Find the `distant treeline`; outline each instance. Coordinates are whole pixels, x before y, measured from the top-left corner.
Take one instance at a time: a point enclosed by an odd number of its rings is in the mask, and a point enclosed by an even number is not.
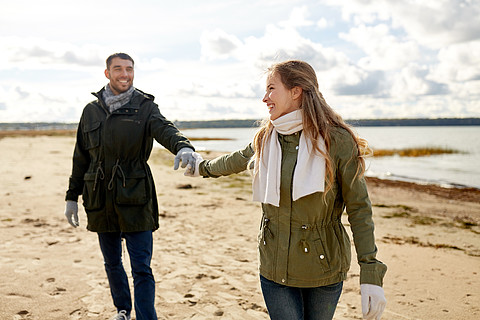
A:
[[[346,122],[353,126],[475,126],[480,125],[480,118],[439,118],[437,119],[372,119],[350,120],[346,120]]]
[[[480,125],[480,118],[439,118],[437,119],[370,119],[346,120],[347,123],[355,127],[366,126],[476,126]],[[259,119],[240,119],[238,120],[216,120],[194,121],[174,121],[175,125],[181,129],[204,128],[241,128],[254,127],[258,126]],[[38,130],[77,129],[78,123],[39,122],[32,123],[0,123],[0,130]]]
[[[349,124],[357,127],[364,126],[475,126],[480,125],[480,118],[440,118],[438,119],[371,119],[345,120]],[[199,128],[229,128],[252,127],[257,126],[259,121],[256,119],[248,119],[246,120],[219,120],[197,121],[176,121],[174,122],[176,126],[182,129]]]

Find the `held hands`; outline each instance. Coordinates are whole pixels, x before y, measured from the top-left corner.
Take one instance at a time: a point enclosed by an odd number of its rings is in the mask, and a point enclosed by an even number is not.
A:
[[[202,156],[198,153],[194,152],[193,155],[194,159],[195,157],[195,162],[193,167],[189,165],[187,165],[187,167],[184,173],[185,176],[194,177],[198,177],[200,176],[199,169],[200,162],[204,161],[203,160]]]
[[[380,320],[386,305],[386,300],[383,288],[377,285],[367,284],[361,284],[361,298],[363,318],[368,319]]]
[[[78,213],[78,206],[76,201],[68,200],[66,202],[65,215],[69,224],[76,228],[77,227],[79,226]]]
[[[183,168],[190,166],[192,169],[195,165],[195,159],[193,155],[194,151],[190,148],[184,148],[180,149],[175,157],[174,162],[174,170],[178,170],[180,162],[182,163],[181,166]]]

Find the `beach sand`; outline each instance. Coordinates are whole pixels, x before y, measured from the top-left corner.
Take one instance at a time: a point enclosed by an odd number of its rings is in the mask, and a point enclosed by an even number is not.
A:
[[[96,234],[85,230],[86,218],[82,207],[79,213],[81,226],[75,229],[68,224],[64,216],[64,198],[70,172],[74,141],[72,136],[21,136],[0,138],[0,319],[110,319],[115,312],[111,299]],[[154,254],[152,266],[156,280],[156,307],[160,319],[268,319],[259,286],[256,242],[260,219],[259,205],[251,201],[250,178],[247,173],[218,179],[190,178],[172,170],[173,156],[164,150],[155,149],[149,162],[154,174],[160,206],[160,229],[154,233]],[[479,190],[459,190],[372,179],[368,181],[373,207],[379,258],[389,266],[384,285],[388,303],[382,319],[480,319],[480,194]],[[362,319],[359,289],[359,268],[354,258],[334,319]],[[211,158],[219,153],[203,153],[204,158]],[[124,259],[129,274],[128,253]]]

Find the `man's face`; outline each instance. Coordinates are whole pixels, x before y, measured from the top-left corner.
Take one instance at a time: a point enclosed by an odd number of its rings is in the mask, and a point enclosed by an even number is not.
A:
[[[105,75],[110,81],[110,87],[113,93],[117,95],[126,91],[133,85],[134,73],[134,69],[132,61],[116,57],[113,59],[109,68],[105,70]]]

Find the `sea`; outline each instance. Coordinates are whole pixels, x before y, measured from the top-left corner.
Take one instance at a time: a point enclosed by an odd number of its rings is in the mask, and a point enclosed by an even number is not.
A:
[[[404,157],[396,156],[367,158],[367,176],[425,184],[433,184],[448,187],[464,188],[469,187],[480,189],[480,125],[464,125],[462,126],[357,126],[353,129],[363,138],[367,140],[373,149],[395,149],[437,147],[458,150],[460,153],[436,155],[421,157]],[[224,138],[229,140],[194,140],[193,144],[199,152],[210,150],[228,153],[243,148],[252,141],[257,128],[204,128],[200,129],[180,129],[183,133],[192,138]],[[57,129],[77,129],[77,123],[20,123],[16,124],[0,123],[0,130],[34,130]],[[154,143],[156,147],[161,147],[158,143]]]
[[[421,184],[431,184],[443,186],[460,188],[471,187],[480,189],[480,126],[394,126],[388,127],[383,126],[379,127],[354,127],[359,136],[367,140],[373,149],[393,149],[439,147],[457,150],[460,153],[436,155],[421,157],[407,157],[393,156],[368,158],[366,162],[367,166],[366,175],[383,179],[399,180]],[[206,150],[219,151],[227,153],[235,151],[244,147],[252,141],[257,128],[216,128],[214,129],[185,129],[181,131],[188,137],[195,138],[226,138],[231,140],[196,140],[192,143],[200,153]]]

